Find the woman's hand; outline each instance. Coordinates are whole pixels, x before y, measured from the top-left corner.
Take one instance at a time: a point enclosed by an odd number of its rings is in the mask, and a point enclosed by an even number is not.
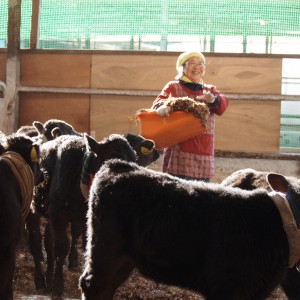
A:
[[[203,100],[207,102],[208,103],[213,103],[215,101],[215,97],[210,91],[204,90],[203,91],[203,95],[199,96],[196,97],[197,100]]]
[[[169,115],[171,111],[171,107],[164,105],[162,105],[156,109],[156,111],[157,115],[162,116],[169,116]]]

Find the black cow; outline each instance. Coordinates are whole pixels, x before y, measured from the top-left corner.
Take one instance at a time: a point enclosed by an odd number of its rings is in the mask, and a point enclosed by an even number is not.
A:
[[[39,133],[36,128],[32,125],[25,125],[20,127],[19,127],[16,132],[17,134],[21,134],[26,135],[30,137],[38,139]]]
[[[236,187],[247,190],[253,190],[259,188],[264,188],[270,191],[272,189],[269,184],[267,180],[267,175],[273,172],[264,172],[255,170],[251,168],[247,168],[236,171],[224,179],[221,183],[221,185],[226,186]],[[300,194],[300,179],[291,176],[287,176],[286,179],[290,182],[291,188],[293,188],[296,194]]]
[[[35,137],[39,140],[42,140],[44,142],[52,140],[60,136],[65,135],[69,135],[82,136],[82,133],[77,132],[72,125],[62,120],[56,119],[50,119],[44,123],[44,124],[38,121],[34,121],[32,125],[25,125],[20,127],[16,133],[25,134],[31,137]],[[137,163],[142,166],[147,166],[159,158],[159,153],[154,144],[153,140],[146,139],[142,136],[131,133],[124,134],[124,136],[135,151],[136,151],[138,159]]]
[[[246,190],[252,190],[260,188],[264,188],[271,192],[272,188],[267,180],[267,177],[270,172],[265,172],[257,171],[250,168],[239,170],[233,173],[223,180],[221,184],[224,186],[228,186],[240,188]],[[289,300],[300,300],[300,273],[296,267],[292,268],[288,268],[286,276],[281,283],[282,288]],[[295,199],[298,199],[296,203],[300,204],[300,179],[292,176],[285,177],[288,182],[290,191]],[[300,209],[300,206],[297,208]]]
[[[141,167],[133,163],[111,160],[104,164],[96,175],[90,191],[88,217],[88,238],[85,256],[85,269],[79,281],[82,291],[82,299],[92,300],[99,299],[104,300],[113,299],[114,292],[128,277],[135,267],[145,276],[157,281],[190,289],[203,294],[207,300],[264,300],[284,278],[289,259],[289,245],[280,214],[270,194],[264,189],[250,191],[197,181],[188,181]],[[278,190],[280,185],[285,186],[287,181],[282,177],[274,179],[274,189]],[[293,232],[297,234],[296,225]]]
[[[34,121],[32,125],[25,125],[20,127],[17,131],[17,133],[25,134],[31,137],[36,137],[44,142],[52,140],[60,136],[65,135],[69,135],[82,136],[82,133],[77,132],[72,125],[62,120],[56,119],[50,119],[44,123],[44,124],[38,121]],[[136,151],[138,159],[137,163],[142,166],[147,166],[159,158],[159,153],[154,144],[153,140],[146,139],[142,136],[131,133],[124,134],[124,136],[135,151]]]
[[[35,266],[35,283],[37,290],[41,290],[45,289],[45,282],[42,270],[41,261],[43,260],[42,243],[42,236],[40,231],[40,227],[41,217],[39,213],[35,211],[30,210],[26,219],[26,225],[28,240],[30,251],[33,257]],[[32,125],[25,125],[20,127],[16,132],[18,134],[23,134],[33,138],[33,139],[39,143],[48,142],[46,141],[52,140],[59,136],[64,134],[73,135],[79,136],[80,135],[73,127],[73,126],[62,120],[56,119],[50,119],[44,123],[44,124],[38,121],[34,121]]]
[[[34,207],[38,212],[46,217],[48,221],[45,232],[45,246],[47,254],[47,269],[46,280],[47,288],[51,290],[53,297],[61,297],[64,289],[63,269],[64,261],[69,252],[69,268],[74,269],[78,269],[77,260],[77,242],[81,234],[85,232],[87,206],[87,202],[81,191],[81,181],[87,169],[93,175],[97,172],[104,161],[111,158],[118,158],[129,161],[138,161],[136,153],[124,136],[117,134],[112,135],[98,143],[91,137],[85,134],[84,137],[63,135],[53,140],[41,145],[41,166],[45,171],[49,179],[47,184],[39,187],[36,191],[36,195],[34,201]],[[35,276],[39,285],[43,285],[42,282],[43,278],[41,265],[36,262],[37,267]],[[69,223],[71,227],[72,242],[70,247],[67,231]],[[156,157],[153,151],[153,141],[146,156]],[[86,165],[88,160],[88,168]]]
[[[0,299],[8,300],[13,299],[13,293],[12,284],[15,265],[16,248],[21,237],[23,222],[29,210],[32,198],[34,184],[37,184],[41,178],[41,174],[38,161],[39,157],[39,146],[35,144],[33,140],[28,136],[16,135],[2,136],[1,141],[0,172],[1,176],[0,187]]]
[[[34,274],[36,289],[39,290],[43,290],[46,288],[44,276],[42,271],[42,267],[41,262],[43,261],[42,242],[42,235],[40,230],[41,216],[37,211],[30,210],[27,216],[26,221],[26,225],[28,240],[29,248],[34,260],[35,268],[35,276]],[[25,125],[20,127],[16,132],[18,134],[23,134],[33,138],[33,139],[39,143],[43,143],[53,139],[64,134],[73,135],[79,136],[80,135],[73,127],[73,126],[62,120],[56,119],[50,119],[44,123],[44,124],[38,121],[34,121],[32,125]]]
[[[159,153],[157,149],[155,148],[155,144],[153,140],[146,139],[140,135],[137,135],[132,133],[128,133],[123,136],[127,139],[128,142],[135,151],[137,155],[137,164],[138,164],[145,167],[149,165],[155,161],[159,158]]]
[[[56,119],[49,119],[49,120],[44,123],[44,124],[38,121],[34,121],[31,125],[24,125],[17,129],[16,133],[21,134],[23,134],[32,137],[38,141],[43,142],[44,142],[55,139],[57,137],[63,135],[73,135],[80,136],[81,134],[76,131],[73,127],[73,126],[66,122],[62,120]]]
[[[54,119],[49,119],[49,120],[44,123],[44,124],[38,121],[33,121],[33,125],[44,141],[48,141],[52,140],[57,137],[63,135],[73,135],[80,136],[81,134],[75,130],[73,126],[66,122],[62,120]]]
[[[45,207],[48,197],[48,188],[50,184],[48,181],[46,186],[44,182],[38,189],[37,195],[34,204],[39,205],[39,209],[29,212],[26,221],[30,251],[33,257],[35,266],[35,272],[34,276],[35,284],[37,290],[46,290],[46,284],[41,262],[44,260],[42,248],[42,235],[40,229],[41,217],[40,213],[42,212],[42,216],[45,216]],[[19,128],[17,132],[33,136],[40,141],[47,142],[64,135],[81,136],[84,135],[76,131],[72,125],[62,120],[56,119],[50,119],[44,123],[44,124],[38,121],[34,121],[32,126],[23,126]],[[123,135],[135,151],[137,155],[137,162],[141,165],[146,166],[158,159],[159,153],[155,146],[154,142],[135,134],[130,133]],[[71,236],[71,247],[69,255],[69,269],[74,271],[78,270],[78,264],[77,243],[80,236],[81,229],[77,228],[76,223],[72,223]],[[65,138],[60,138],[57,142],[49,143],[44,147],[42,147],[48,149],[42,154],[44,165],[48,162],[56,159],[56,152],[60,142]],[[49,170],[52,166],[50,164],[43,167],[46,172],[46,179],[49,181]],[[87,193],[86,189],[81,190],[84,191]]]

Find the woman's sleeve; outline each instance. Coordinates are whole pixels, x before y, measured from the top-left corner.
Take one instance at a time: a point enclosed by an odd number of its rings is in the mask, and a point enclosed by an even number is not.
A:
[[[162,105],[165,100],[166,100],[170,97],[175,97],[175,89],[171,83],[172,82],[170,82],[166,84],[160,93],[154,101],[152,107],[152,109],[156,109]]]
[[[212,86],[211,91],[216,97],[215,102],[210,105],[209,106],[211,113],[214,113],[221,116],[226,110],[229,104],[229,101],[226,96],[218,91],[214,86],[213,88]]]

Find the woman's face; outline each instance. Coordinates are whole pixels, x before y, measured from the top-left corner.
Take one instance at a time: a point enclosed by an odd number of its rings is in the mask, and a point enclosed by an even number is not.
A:
[[[183,66],[183,73],[193,82],[197,84],[204,75],[205,71],[205,65],[203,61],[199,57],[195,56],[194,56],[187,60]]]

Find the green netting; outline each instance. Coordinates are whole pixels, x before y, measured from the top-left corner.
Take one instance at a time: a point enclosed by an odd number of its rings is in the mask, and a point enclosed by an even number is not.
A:
[[[193,34],[216,35],[279,35],[288,36],[293,35],[300,36],[299,25],[300,4],[293,0],[277,1],[263,1],[259,0],[253,1],[222,1],[217,0],[203,1],[146,0],[111,0],[91,1],[81,0],[65,1],[43,0],[41,14],[41,36],[55,36],[60,38],[76,37],[87,34],[116,35],[163,34]]]
[[[165,44],[164,48],[160,47],[156,50],[168,50],[167,44],[175,39],[177,43],[185,40],[186,36],[202,36],[204,41],[200,39],[198,43],[207,43],[211,45],[203,50],[214,52],[214,44],[216,36],[239,36],[243,38],[242,43],[247,44],[247,37],[253,36],[258,37],[266,37],[266,40],[262,39],[259,43],[269,43],[271,37],[300,37],[300,2],[293,0],[229,0],[225,1],[215,0],[206,1],[196,0],[96,0],[41,0],[40,27],[40,48],[64,48],[87,49],[102,48],[115,49],[117,41],[119,48],[138,50],[142,48],[141,43],[150,38],[152,43]],[[28,47],[30,34],[31,0],[22,0],[22,47]],[[7,23],[7,6],[8,0],[0,0],[0,47],[4,47],[6,43]],[[243,47],[241,51],[246,52],[247,48]],[[295,53],[299,52],[297,48]]]
[[[23,0],[22,2],[21,13],[21,48],[28,48],[30,44],[31,19],[32,11],[31,0]],[[7,40],[8,18],[8,0],[0,0],[0,48],[4,48],[7,47]]]
[[[280,141],[280,147],[283,148],[289,148],[300,149],[300,115],[291,115],[281,114],[281,120]]]
[[[51,39],[56,38],[59,42],[53,47],[65,48],[97,48],[114,46],[113,41],[119,41],[119,48],[138,50],[146,36],[155,35],[150,42],[168,43],[168,36],[183,36],[188,35],[205,36],[209,43],[214,42],[215,35],[232,36],[263,36],[267,37],[274,36],[300,36],[299,26],[300,4],[292,0],[279,1],[275,0],[262,1],[258,0],[251,1],[245,0],[232,0],[222,2],[218,0],[203,1],[195,0],[185,1],[163,0],[112,0],[88,1],[82,0],[64,1],[42,0],[40,32],[41,47],[51,48]],[[127,36],[127,43],[119,36]],[[104,36],[111,36],[109,43]],[[157,50],[168,50],[167,45],[162,49]],[[215,47],[210,47],[209,51],[213,51]]]
[[[1,0],[0,1],[0,47],[3,48],[7,46],[7,30],[8,14],[7,1]]]

